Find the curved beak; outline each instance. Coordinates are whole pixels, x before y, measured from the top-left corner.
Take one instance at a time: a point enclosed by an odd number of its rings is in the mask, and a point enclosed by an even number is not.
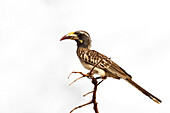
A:
[[[78,39],[77,35],[73,33],[75,33],[76,32],[71,32],[61,38],[60,41],[67,39],[75,40]]]

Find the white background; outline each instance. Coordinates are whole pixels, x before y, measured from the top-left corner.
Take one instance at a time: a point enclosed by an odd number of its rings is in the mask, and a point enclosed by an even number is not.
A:
[[[170,84],[169,80],[170,72],[170,4],[169,0],[107,0],[103,1],[99,0],[0,0],[0,113],[67,113],[72,109],[77,106],[87,102],[91,99],[91,94],[86,97],[81,96],[94,88],[90,81],[86,77],[69,87],[68,84],[80,75],[74,73],[68,81],[67,77],[71,71],[80,71],[87,73],[88,71],[82,67],[76,55],[76,43],[68,40],[60,42],[60,38],[71,31],[80,30],[86,30],[91,35],[92,41],[92,48],[108,56],[128,72],[138,84],[145,88],[163,101],[163,103],[158,105],[129,84],[123,80],[117,80],[109,78],[98,87],[97,96],[98,105],[100,113],[170,113]],[[93,107],[90,105],[83,108],[76,110],[75,113],[93,113]]]

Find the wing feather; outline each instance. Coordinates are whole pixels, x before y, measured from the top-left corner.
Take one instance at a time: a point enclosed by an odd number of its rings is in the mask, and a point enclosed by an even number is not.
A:
[[[130,77],[131,79],[131,75],[130,75],[123,69],[111,60],[111,59],[104,55],[94,50],[92,50],[85,48],[79,48],[77,51],[78,57],[84,62],[94,66],[96,64],[101,60],[102,60],[97,66],[97,67],[106,71],[107,72],[115,75],[115,74],[120,77],[124,79],[125,79]],[[82,55],[83,54],[85,55]]]

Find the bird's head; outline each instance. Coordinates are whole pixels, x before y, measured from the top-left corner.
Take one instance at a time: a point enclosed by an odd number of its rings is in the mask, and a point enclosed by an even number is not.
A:
[[[75,40],[77,42],[77,46],[79,47],[90,48],[91,46],[91,39],[89,34],[85,31],[79,30],[80,31],[71,32],[61,38],[60,41],[67,39]]]

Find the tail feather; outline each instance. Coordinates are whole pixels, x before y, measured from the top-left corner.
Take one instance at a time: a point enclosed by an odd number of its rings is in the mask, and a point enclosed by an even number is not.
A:
[[[126,79],[127,83],[128,82],[135,87],[140,91],[151,99],[155,102],[159,104],[162,102],[162,101],[147,91],[140,86],[136,83],[130,79]]]

